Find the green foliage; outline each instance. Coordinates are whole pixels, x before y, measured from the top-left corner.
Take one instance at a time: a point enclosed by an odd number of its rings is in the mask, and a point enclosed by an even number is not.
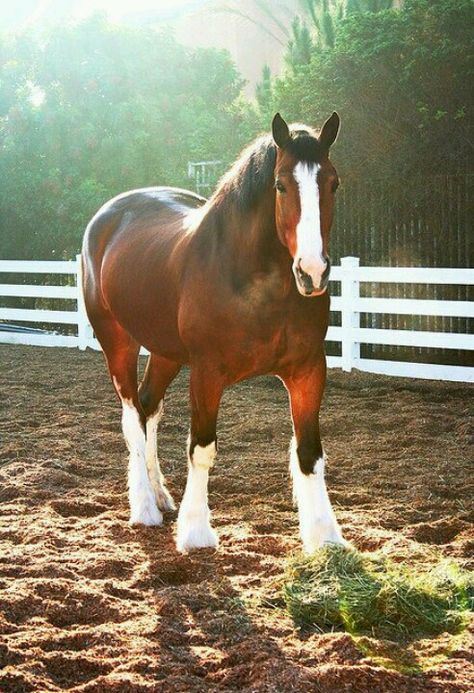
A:
[[[347,14],[353,13],[374,12],[380,12],[387,9],[395,8],[397,3],[393,0],[347,0],[345,10]]]
[[[288,43],[286,51],[284,55],[284,60],[289,70],[295,73],[303,66],[309,64],[311,60],[312,51],[314,47],[309,29],[304,22],[303,23],[297,15],[292,22],[291,30],[292,35]]]
[[[261,81],[256,86],[256,98],[258,109],[262,122],[270,123],[273,115],[273,88],[271,76],[271,71],[269,66],[265,64],[262,70],[262,74]]]
[[[319,550],[310,556],[297,558],[289,566],[284,587],[284,597],[288,610],[299,626],[314,626],[322,630],[343,629],[353,634],[370,633],[395,638],[416,637],[424,634],[457,633],[466,626],[468,611],[474,608],[474,576],[452,562],[444,561],[428,569],[416,570],[415,566],[396,563],[378,553],[368,554],[333,546]]]
[[[230,162],[256,128],[255,117],[240,95],[243,82],[226,52],[212,49],[188,49],[178,44],[171,34],[142,29],[109,26],[103,18],[97,16],[78,25],[57,27],[40,36],[30,32],[10,39],[0,38],[0,143],[2,155],[0,159],[0,253],[1,257],[28,258],[69,257],[78,251],[85,224],[100,205],[113,195],[131,188],[163,184],[189,187],[186,161],[210,158]]]
[[[342,173],[357,175],[417,175],[421,172],[455,172],[466,167],[474,146],[472,77],[474,73],[474,3],[470,0],[407,0],[401,10],[367,11],[381,8],[385,3],[365,3],[360,0],[357,12],[351,12],[335,23],[334,48],[313,48],[310,63],[298,70],[289,71],[274,83],[274,104],[286,117],[319,125],[334,109],[342,115],[342,133],[337,150],[345,168]]]
[[[314,36],[314,44],[320,49],[333,48],[335,39],[335,23],[344,16],[345,8],[345,0],[300,0],[300,6],[304,15],[310,17]]]

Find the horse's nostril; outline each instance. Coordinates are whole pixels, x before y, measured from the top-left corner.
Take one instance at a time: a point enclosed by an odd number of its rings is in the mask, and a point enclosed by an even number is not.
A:
[[[326,286],[329,279],[329,277],[331,269],[331,262],[329,256],[326,256],[325,258],[326,264],[326,266],[321,278],[321,284],[325,286]]]
[[[297,271],[300,278],[302,279],[309,276],[301,267],[301,261],[299,261],[297,265]]]
[[[306,293],[311,294],[314,290],[314,286],[313,281],[310,275],[305,272],[301,267],[301,260],[299,260],[296,266],[297,275],[300,282]]]

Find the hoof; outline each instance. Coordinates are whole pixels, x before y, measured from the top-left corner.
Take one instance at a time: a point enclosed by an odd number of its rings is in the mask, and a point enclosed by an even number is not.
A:
[[[343,538],[339,526],[326,527],[319,525],[315,525],[313,528],[306,528],[301,533],[301,537],[303,544],[303,549],[306,554],[310,554],[326,546],[334,545],[338,545],[346,548],[350,548],[350,544]]]
[[[350,543],[342,537],[338,538],[340,539],[329,539],[324,541],[323,545],[324,547],[329,546],[340,546],[347,549],[352,549],[353,547]]]
[[[129,524],[132,526],[140,525],[151,526],[160,526],[163,522],[163,516],[156,504],[154,498],[150,497],[140,503],[135,508],[131,508]]]
[[[210,524],[208,517],[204,517],[197,518],[196,516],[187,518],[185,517],[178,519],[178,527],[176,545],[179,552],[184,553],[191,550],[202,548],[217,548],[219,542],[217,534]]]

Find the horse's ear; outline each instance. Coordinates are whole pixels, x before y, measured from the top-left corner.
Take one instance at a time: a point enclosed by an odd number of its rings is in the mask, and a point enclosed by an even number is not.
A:
[[[284,119],[281,117],[280,113],[276,113],[273,119],[272,124],[272,132],[274,141],[279,148],[284,148],[288,142],[290,138],[290,134],[288,126]]]
[[[324,149],[328,151],[336,139],[339,131],[340,125],[340,119],[339,115],[335,111],[326,121],[322,127],[321,131],[319,135],[319,140]]]

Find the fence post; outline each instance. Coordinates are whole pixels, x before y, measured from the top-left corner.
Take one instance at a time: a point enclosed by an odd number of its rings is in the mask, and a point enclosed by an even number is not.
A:
[[[347,372],[350,372],[356,360],[360,359],[360,344],[354,341],[353,329],[360,327],[360,316],[358,311],[355,307],[355,302],[360,296],[360,283],[358,279],[354,277],[354,269],[359,267],[359,257],[345,257],[341,259],[342,280],[341,281],[341,296],[342,310],[341,315],[342,337],[342,369]]]
[[[93,337],[93,332],[88,320],[83,296],[82,287],[81,273],[82,259],[79,253],[76,257],[76,273],[77,303],[77,318],[78,340],[78,346],[80,350],[85,350],[90,345],[90,341]]]

